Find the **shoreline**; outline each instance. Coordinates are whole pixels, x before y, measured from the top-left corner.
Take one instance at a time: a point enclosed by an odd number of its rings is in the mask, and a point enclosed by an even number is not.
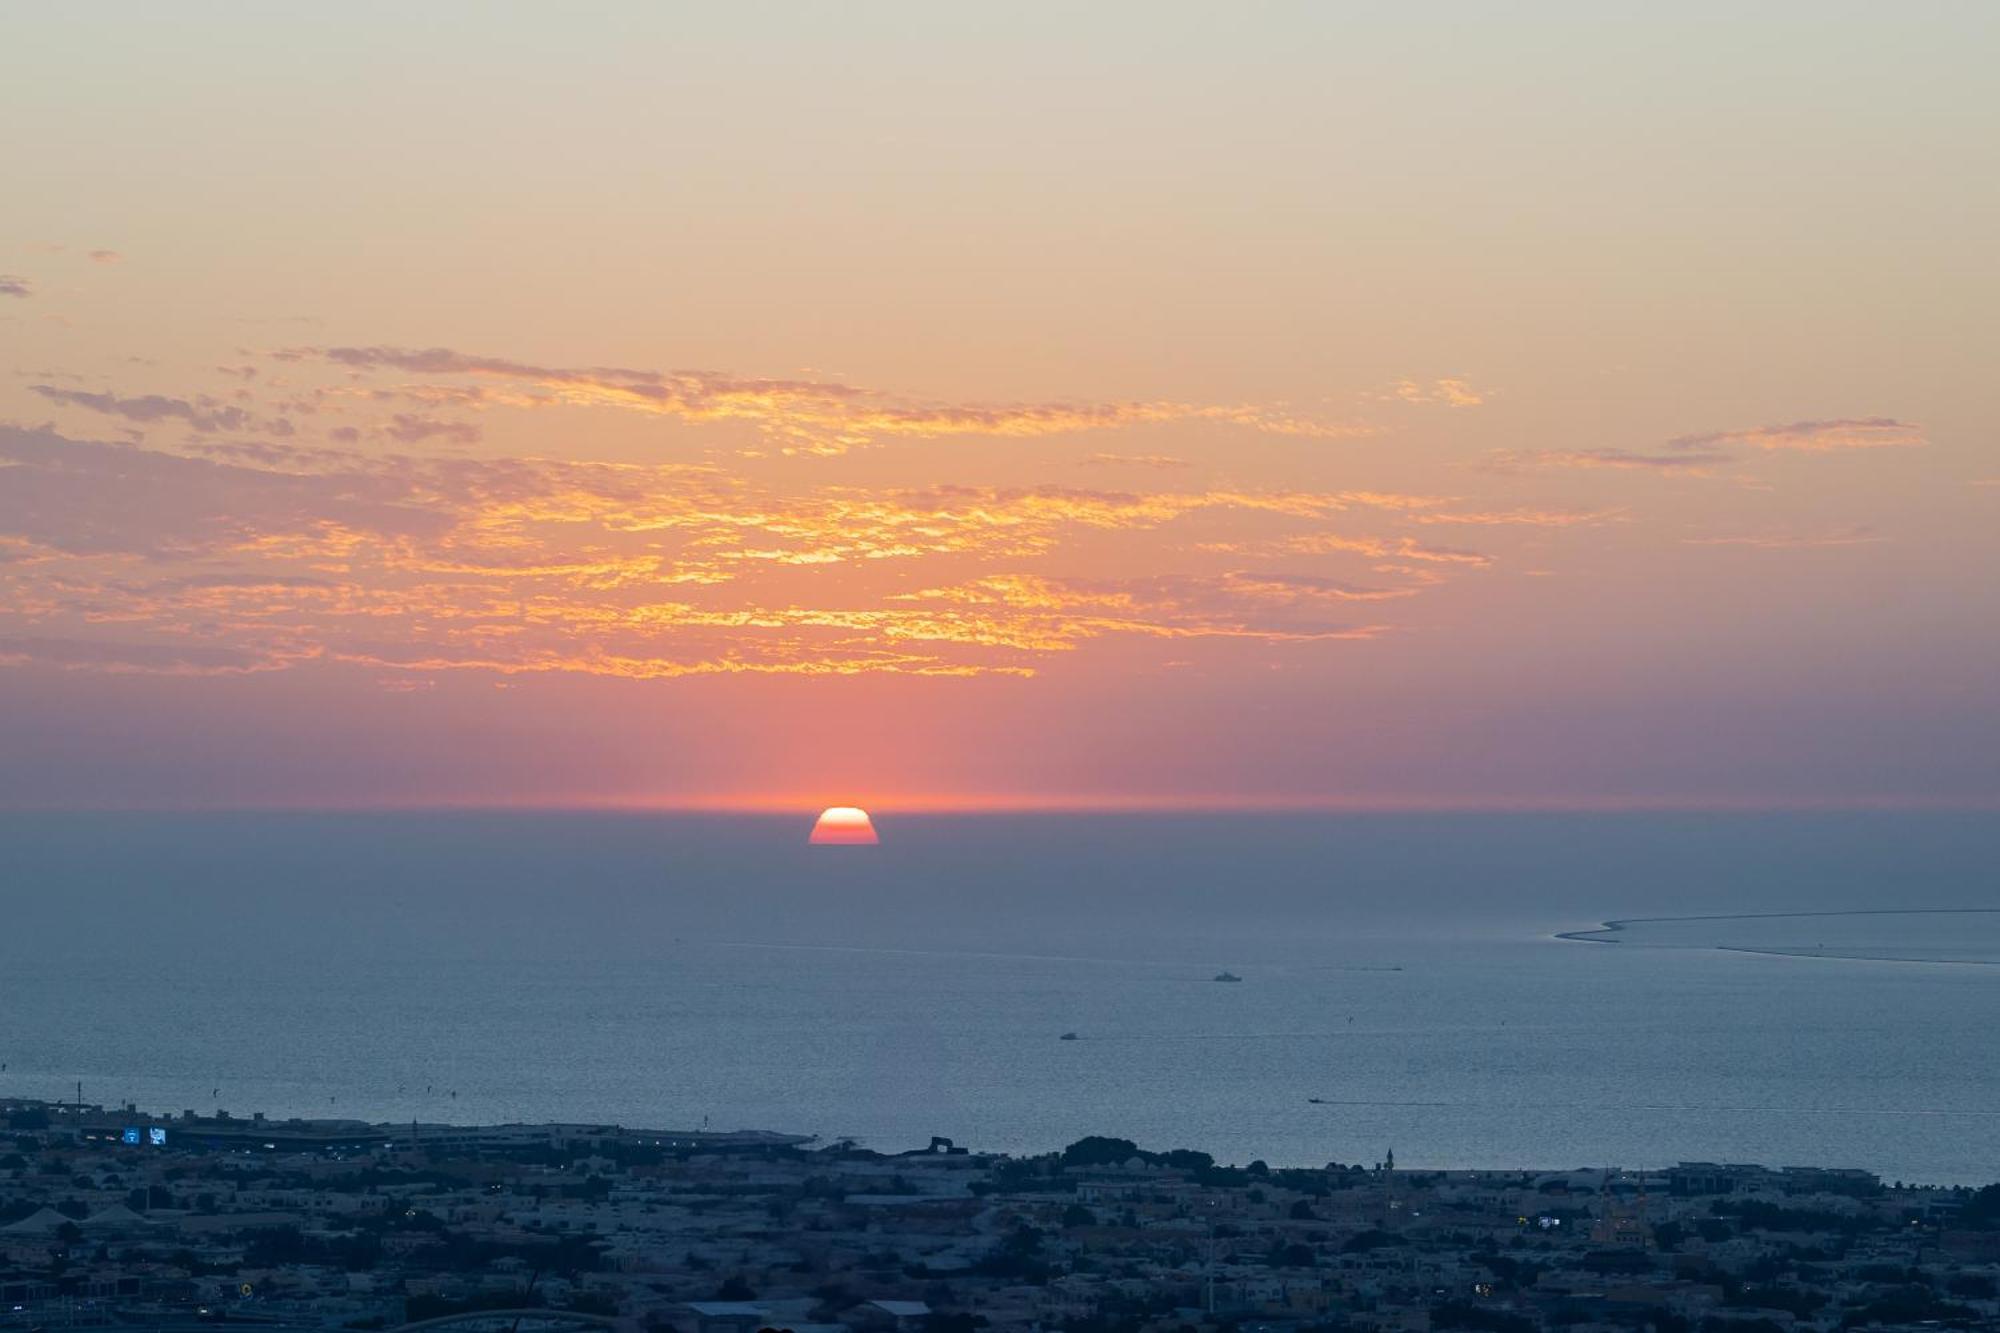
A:
[[[312,1156],[340,1160],[372,1155],[496,1153],[502,1155],[577,1150],[663,1152],[671,1156],[698,1153],[823,1153],[884,1159],[949,1157],[987,1162],[1028,1162],[1063,1154],[1063,1146],[1032,1150],[985,1149],[933,1135],[929,1147],[875,1148],[853,1136],[792,1133],[765,1129],[683,1130],[630,1127],[608,1122],[554,1121],[467,1124],[296,1117],[154,1115],[137,1109],[26,1098],[0,1098],[0,1131],[65,1137],[79,1147],[258,1157]],[[1861,1116],[1882,1114],[1996,1118],[2000,1109],[1962,1110],[1932,1109],[1888,1111],[1849,1107],[1679,1107],[1668,1104],[1634,1104],[1631,1111],[1728,1111],[1738,1114]],[[1432,1176],[1473,1178],[1518,1175],[1557,1175],[1601,1168],[1592,1164],[1431,1165],[1411,1161],[1405,1170]],[[1314,1104],[1331,1109],[1378,1106],[1418,1109],[1476,1109],[1475,1102],[1314,1100]],[[1862,1171],[1870,1168],[1815,1162],[1760,1169]],[[1976,1170],[1956,1180],[1928,1182],[1931,1187],[1948,1188],[1987,1183]],[[1640,1172],[1663,1172],[1689,1164],[1686,1159],[1632,1165]],[[1226,1170],[1245,1169],[1200,1150],[1194,1151]],[[1278,1163],[1275,1170],[1317,1170],[1312,1163]]]
[[[1897,916],[2000,915],[2000,908],[1967,907],[1963,908],[1873,908],[1812,911],[1695,914],[1680,916],[1648,916],[1607,919],[1594,928],[1556,931],[1549,937],[1561,941],[1612,945],[1632,942],[1616,937],[1635,926],[1709,922]],[[1834,961],[1965,966],[2000,966],[2000,959],[1901,957],[1893,955],[1717,943],[1713,944],[1649,944],[1640,947],[1713,951],[1773,957],[1819,959]]]

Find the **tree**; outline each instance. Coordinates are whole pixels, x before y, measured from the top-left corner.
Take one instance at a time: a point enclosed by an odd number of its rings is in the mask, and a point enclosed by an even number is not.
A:
[[[2000,1184],[1991,1184],[1974,1192],[1961,1209],[1957,1221],[1963,1228],[1985,1230],[2000,1227]]]
[[[1295,1243],[1274,1248],[1270,1256],[1270,1261],[1274,1266],[1293,1268],[1308,1268],[1314,1266],[1315,1256],[1312,1248],[1303,1244]]]
[[[1479,1333],[1536,1333],[1537,1326],[1534,1321],[1522,1315],[1506,1311],[1486,1308],[1459,1301],[1448,1301],[1431,1308],[1430,1317],[1433,1329],[1472,1329]]]
[[[924,1317],[924,1333],[973,1333],[989,1324],[987,1316],[963,1312],[948,1313],[935,1311]]]
[[[1132,1140],[1092,1135],[1081,1139],[1067,1146],[1061,1154],[1061,1163],[1066,1168],[1123,1164],[1135,1157],[1146,1156]]]

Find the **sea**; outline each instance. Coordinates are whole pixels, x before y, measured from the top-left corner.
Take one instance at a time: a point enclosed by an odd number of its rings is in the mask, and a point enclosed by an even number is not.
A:
[[[898,1152],[942,1136],[978,1149],[1043,1152],[1092,1133],[1275,1165],[1372,1164],[1393,1150],[1399,1167],[1645,1168],[1689,1160],[1862,1167],[1903,1182],[1985,1183],[2000,1177],[2000,815],[1968,812],[878,815],[878,848],[808,847],[810,816],[512,812],[0,814],[0,1094],[141,1108],[466,1123],[561,1120],[671,1129],[773,1129]]]

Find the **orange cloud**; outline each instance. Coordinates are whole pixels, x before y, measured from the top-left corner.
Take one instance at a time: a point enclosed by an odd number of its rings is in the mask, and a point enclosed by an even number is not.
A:
[[[1372,637],[1385,626],[1350,616],[1353,606],[1400,601],[1427,585],[1405,562],[1388,582],[1360,583],[1307,569],[1179,569],[1144,578],[1091,581],[1062,568],[1083,538],[1132,542],[1151,565],[1206,558],[1193,546],[1161,541],[1162,528],[1196,521],[1222,532],[1304,527],[1268,553],[1292,558],[1357,553],[1415,563],[1478,561],[1400,536],[1312,535],[1333,517],[1394,521],[1440,503],[1438,498],[1372,490],[1135,492],[1059,487],[814,488],[788,493],[707,467],[396,455],[262,442],[199,442],[182,452],[0,427],[0,629],[9,662],[101,671],[242,672],[317,660],[412,671],[573,672],[647,679],[698,674],[1032,674],[1036,658],[1112,635],[1295,642]]]
[[[1098,452],[1079,460],[1079,466],[1132,466],[1156,469],[1176,469],[1190,467],[1188,460],[1172,456],[1152,454],[1136,455]]]
[[[1163,638],[1247,638],[1273,642],[1373,638],[1386,631],[1384,625],[1329,618],[1330,609],[1352,602],[1381,600],[1407,595],[1407,591],[1361,588],[1335,580],[1288,574],[1262,575],[1238,571],[1210,577],[1164,576],[1120,580],[1051,578],[1029,575],[1005,575],[899,595],[895,599],[983,609],[967,619],[1017,646],[1054,649],[1111,633]]]
[[[1390,396],[1403,402],[1417,404],[1434,404],[1457,408],[1481,405],[1485,400],[1484,394],[1473,388],[1466,380],[1455,378],[1439,378],[1424,382],[1404,377],[1391,385]]]
[[[973,404],[925,403],[828,380],[738,377],[712,371],[657,371],[614,367],[560,368],[439,349],[334,346],[286,348],[272,354],[285,362],[315,361],[363,372],[390,370],[410,374],[479,377],[506,381],[527,391],[508,400],[514,406],[596,406],[670,416],[696,422],[745,421],[763,430],[788,451],[831,454],[886,438],[938,439],[959,436],[1032,438],[1174,422],[1211,422],[1276,434],[1315,438],[1346,438],[1373,433],[1367,426],[1320,421],[1267,406],[1152,401]]]
[[[1422,564],[1486,567],[1492,563],[1490,557],[1477,552],[1428,545],[1408,536],[1360,536],[1324,531],[1318,531],[1289,538],[1277,544],[1279,550],[1293,554],[1313,555],[1351,553],[1379,560],[1413,561]]]

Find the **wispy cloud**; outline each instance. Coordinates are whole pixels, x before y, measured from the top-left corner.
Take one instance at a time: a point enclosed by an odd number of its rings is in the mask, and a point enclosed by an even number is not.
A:
[[[94,249],[88,252],[88,258],[95,263],[108,265],[122,262],[124,257],[120,252],[109,249]]]
[[[1376,560],[1411,561],[1422,564],[1484,567],[1492,563],[1491,558],[1479,552],[1431,545],[1407,536],[1361,536],[1331,532],[1316,532],[1289,538],[1280,544],[1280,549],[1293,554],[1325,554],[1346,553],[1360,555]]]
[[[1843,450],[1918,447],[1927,443],[1919,427],[1889,417],[1802,420],[1784,424],[1681,435],[1666,441],[1664,451],[1646,451],[1615,447],[1575,449],[1497,450],[1488,454],[1483,465],[1489,470],[1505,472],[1555,468],[1582,469],[1613,469],[1699,476],[1733,460],[1732,448],[1823,453]]]
[[[1124,466],[1149,468],[1159,470],[1187,468],[1191,465],[1188,460],[1172,456],[1156,454],[1124,454],[1098,451],[1079,460],[1079,466]]]
[[[1063,651],[1087,640],[1114,634],[1167,639],[1240,638],[1274,643],[1373,638],[1387,631],[1384,625],[1351,619],[1351,604],[1407,595],[1303,575],[1235,572],[1211,576],[1160,576],[1124,579],[1051,578],[1033,575],[1007,575],[898,595],[894,600],[925,603],[952,609],[948,616],[1013,647]]]
[[[1884,540],[1868,526],[1855,526],[1828,533],[1813,535],[1786,533],[1751,534],[1684,538],[1683,543],[1688,545],[1714,547],[1739,547],[1764,550],[1831,548],[1878,544]]]
[[[443,535],[451,523],[407,480],[359,471],[317,472],[221,463],[127,445],[69,439],[51,432],[0,427],[0,466],[5,468],[6,484],[0,487],[0,531],[41,548],[77,557],[112,555],[157,559],[218,556],[268,535],[283,534],[295,539],[335,530],[368,533],[391,540]]]
[[[1749,447],[1767,450],[1791,450],[1819,452],[1853,449],[1921,447],[1926,441],[1920,426],[1887,417],[1798,420],[1790,423],[1733,430],[1705,432],[1680,436],[1667,442],[1674,449],[1702,451],[1731,446]]]
[[[1484,510],[1443,510],[1414,515],[1411,521],[1427,525],[1518,526],[1557,528],[1595,525],[1622,520],[1628,512],[1621,508],[1574,510],[1531,508]]]
[[[1406,403],[1440,405],[1456,408],[1477,406],[1485,403],[1485,394],[1463,379],[1455,378],[1438,378],[1427,381],[1405,378],[1392,384],[1387,396]]]
[[[477,443],[482,437],[482,428],[476,424],[449,421],[412,414],[396,413],[382,429],[389,438],[404,444],[415,444],[434,439],[443,439],[462,444]]]
[[[285,669],[317,655],[313,650],[287,650],[280,646],[256,647],[194,643],[147,643],[110,640],[0,635],[0,666],[39,666],[116,675],[133,674],[177,676],[230,676]]]
[[[1484,466],[1494,471],[1514,471],[1555,468],[1578,469],[1608,469],[1703,475],[1716,466],[1731,461],[1728,454],[1713,450],[1685,447],[1675,453],[1648,453],[1619,448],[1597,448],[1573,450],[1496,450],[1488,454]]]
[[[787,452],[834,453],[889,438],[938,439],[957,437],[1036,438],[1176,422],[1225,424],[1278,435],[1329,439],[1371,434],[1369,427],[1314,419],[1272,406],[1163,401],[939,403],[819,379],[743,377],[703,370],[661,371],[613,367],[562,368],[438,348],[414,349],[385,346],[287,347],[271,354],[281,360],[319,362],[362,372],[391,371],[422,376],[464,376],[503,381],[512,391],[494,400],[500,405],[519,407],[576,406],[611,408],[710,423],[737,421],[757,426]]]
[[[125,397],[110,393],[61,388],[46,383],[29,386],[33,392],[53,402],[141,423],[178,419],[200,433],[243,429],[252,423],[252,415],[241,408],[208,398],[196,401],[155,394]]]
[[[14,275],[0,274],[0,296],[19,298],[26,298],[32,295],[33,287],[29,279]]]

